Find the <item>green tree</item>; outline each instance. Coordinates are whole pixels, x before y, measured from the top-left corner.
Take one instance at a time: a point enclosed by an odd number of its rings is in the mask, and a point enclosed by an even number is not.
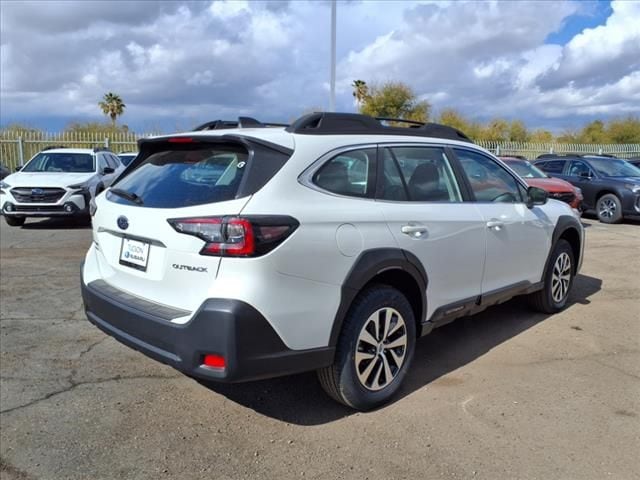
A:
[[[94,134],[94,133],[109,134],[117,132],[122,133],[126,133],[130,130],[127,125],[123,125],[115,127],[111,123],[93,122],[72,122],[65,127],[66,132]]]
[[[509,139],[509,135],[510,125],[506,120],[502,119],[492,119],[482,130],[481,139],[491,141],[505,141]]]
[[[396,118],[426,122],[429,118],[431,106],[427,101],[419,100],[413,90],[407,85],[401,82],[388,82],[380,86],[367,87],[362,103],[359,107],[360,113],[376,117],[383,117]]]
[[[524,123],[520,120],[513,120],[509,126],[509,140],[515,142],[525,142],[529,141],[529,134],[527,129]]]
[[[613,143],[640,143],[640,117],[628,116],[629,117],[611,120],[607,125],[605,130],[609,141]]]
[[[365,81],[361,80],[354,80],[351,86],[353,87],[353,95],[357,102],[359,109],[369,95],[368,87]]]
[[[529,137],[529,141],[535,143],[550,143],[554,141],[553,135],[550,131],[543,129],[536,129],[531,133]]]
[[[604,122],[600,120],[596,120],[587,124],[581,131],[578,137],[578,141],[581,143],[607,143],[608,140]]]
[[[112,123],[112,127],[115,128],[116,122],[117,117],[122,115],[126,107],[119,95],[110,92],[105,94],[102,101],[98,104],[104,114],[110,117]]]

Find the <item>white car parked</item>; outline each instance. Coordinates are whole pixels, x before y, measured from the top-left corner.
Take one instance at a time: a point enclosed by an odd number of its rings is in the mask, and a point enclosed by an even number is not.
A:
[[[232,383],[317,369],[322,386],[337,401],[363,411],[383,404],[397,391],[411,363],[417,338],[438,326],[519,295],[528,294],[537,309],[550,314],[564,308],[583,255],[583,227],[568,204],[548,199],[545,191],[528,185],[503,163],[455,129],[434,124],[412,124],[412,128],[390,127],[371,117],[353,114],[317,113],[303,117],[286,128],[270,128],[252,119],[242,118],[237,122],[212,122],[199,131],[140,140],[140,154],[111,188],[97,198],[93,226],[93,241],[82,268],[82,293],[88,319],[108,334],[151,357],[198,378]]]
[[[6,177],[0,184],[0,207],[7,223],[12,226],[22,226],[28,217],[89,216],[90,203],[93,198],[111,184],[125,168],[117,156],[106,149],[87,149],[54,147],[46,149],[37,154],[19,171]]]

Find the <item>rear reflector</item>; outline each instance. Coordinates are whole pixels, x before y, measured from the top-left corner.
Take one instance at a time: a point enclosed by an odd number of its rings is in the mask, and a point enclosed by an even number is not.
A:
[[[177,232],[198,237],[206,242],[199,254],[205,255],[247,257],[262,255],[272,250],[285,240],[300,225],[295,219],[285,216],[251,216],[247,217],[200,217],[171,219],[167,220]]]
[[[204,365],[211,368],[215,368],[222,369],[226,367],[225,357],[214,354],[208,354],[204,356],[203,362],[203,366]]]

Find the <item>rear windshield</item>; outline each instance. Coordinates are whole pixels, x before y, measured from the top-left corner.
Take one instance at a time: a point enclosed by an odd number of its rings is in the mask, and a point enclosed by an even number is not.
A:
[[[109,192],[108,199],[113,202],[125,204],[137,204],[142,207],[163,208],[177,208],[235,199],[247,165],[248,153],[242,146],[228,144],[200,145],[174,147],[153,153],[130,173],[114,185],[114,189],[126,192],[125,196]],[[131,200],[132,196],[136,201]]]
[[[24,172],[46,172],[87,173],[95,171],[94,157],[90,154],[76,153],[38,153],[30,162],[26,164],[22,170]]]

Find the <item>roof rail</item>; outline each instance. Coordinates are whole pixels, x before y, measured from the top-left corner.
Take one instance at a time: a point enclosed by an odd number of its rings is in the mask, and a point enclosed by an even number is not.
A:
[[[103,151],[110,152],[111,152],[111,149],[107,147],[94,147],[93,150],[94,153]]]
[[[536,159],[553,158],[560,158],[558,159],[567,158],[573,158],[580,157],[584,156],[584,154],[578,153],[548,153],[546,154],[542,154],[536,157]]]
[[[452,127],[434,123],[424,123],[411,120],[390,118],[385,117],[375,118],[367,115],[348,113],[317,112],[303,116],[290,125],[286,130],[291,133],[317,135],[361,134],[362,135],[375,134],[419,136],[441,138],[468,142],[473,143],[471,139],[462,132]],[[410,127],[387,126],[380,122],[409,123]]]
[[[260,122],[254,118],[241,116],[236,120],[216,120],[205,123],[194,128],[193,131],[200,131],[224,129],[245,128],[255,128],[278,127],[287,127],[288,124],[268,122]]]
[[[54,149],[69,148],[61,145],[50,145],[45,147],[40,151],[45,151]]]

